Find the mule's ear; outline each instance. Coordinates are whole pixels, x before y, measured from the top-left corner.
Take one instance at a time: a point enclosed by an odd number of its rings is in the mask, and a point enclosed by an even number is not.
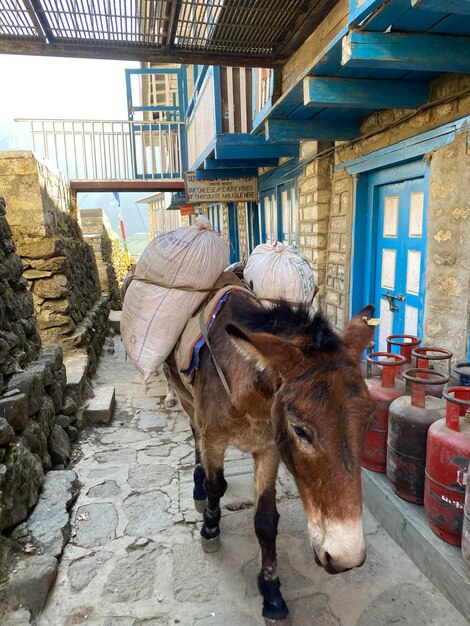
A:
[[[368,322],[373,316],[375,309],[373,305],[369,304],[362,309],[352,318],[343,331],[343,340],[345,345],[352,353],[355,358],[360,359],[361,355],[373,338],[375,330],[375,325],[369,325]]]
[[[296,365],[303,359],[303,355],[301,351],[289,341],[268,333],[263,332],[257,333],[246,332],[239,327],[233,324],[228,324],[226,330],[232,341],[240,352],[250,361],[256,364],[258,370],[263,370],[268,367],[275,368],[285,379]]]

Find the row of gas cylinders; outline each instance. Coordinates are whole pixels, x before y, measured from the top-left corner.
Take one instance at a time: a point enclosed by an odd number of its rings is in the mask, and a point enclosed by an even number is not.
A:
[[[367,355],[367,385],[376,406],[376,412],[367,432],[363,454],[363,466],[372,471],[386,473],[396,494],[407,501],[417,504],[424,504],[432,530],[446,542],[462,547],[462,552],[470,573],[470,481],[467,476],[470,459],[470,363],[460,363],[453,368],[460,381],[459,386],[447,387],[452,373],[452,353],[442,348],[419,347],[420,339],[410,335],[392,335],[387,338],[387,352],[373,352]],[[399,353],[393,353],[394,347],[399,349]],[[442,364],[435,370],[438,360]]]

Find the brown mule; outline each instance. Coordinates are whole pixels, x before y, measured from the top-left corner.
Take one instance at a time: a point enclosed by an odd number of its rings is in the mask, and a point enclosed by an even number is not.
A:
[[[276,560],[276,538],[279,515],[276,508],[275,485],[279,462],[281,458],[295,479],[306,514],[311,544],[317,561],[327,572],[334,574],[362,565],[365,560],[365,546],[362,527],[361,479],[360,474],[362,445],[366,427],[374,408],[359,369],[360,355],[372,339],[373,329],[363,318],[373,315],[373,306],[366,307],[351,320],[341,335],[335,333],[322,314],[311,315],[307,309],[294,309],[284,301],[269,309],[243,294],[232,292],[211,328],[209,336],[212,349],[232,391],[229,399],[206,346],[200,352],[200,367],[191,386],[184,383],[177,371],[172,354],[168,361],[175,389],[183,407],[190,417],[196,443],[196,459],[194,496],[196,503],[204,504],[204,520],[201,532],[203,548],[208,552],[219,548],[220,499],[224,495],[227,484],[224,478],[224,454],[229,443],[253,454],[255,473],[255,529],[261,548],[261,569],[258,579],[259,590],[263,597],[263,617],[273,620],[282,620],[287,616],[288,610],[280,591]]]

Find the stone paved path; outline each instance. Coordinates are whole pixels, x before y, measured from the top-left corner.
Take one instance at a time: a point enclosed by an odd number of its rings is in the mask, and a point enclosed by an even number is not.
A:
[[[181,410],[164,409],[165,384],[160,376],[145,384],[130,363],[125,363],[122,347],[117,336],[115,354],[103,356],[94,384],[113,384],[116,388],[117,407],[112,424],[84,432],[78,446],[75,468],[83,487],[72,512],[73,536],[62,557],[58,577],[38,626],[69,626],[83,624],[106,626],[168,625],[195,626],[262,626],[261,601],[256,588],[258,547],[253,528],[251,460],[236,450],[230,450],[226,466],[228,491],[223,500],[222,547],[217,554],[204,554],[197,541],[201,517],[193,510],[192,495],[193,450],[188,422]],[[278,543],[280,572],[284,596],[290,608],[291,626],[376,626],[402,624],[434,626],[465,626],[466,620],[453,608],[366,511],[365,523],[368,558],[363,568],[332,577],[316,566],[308,542],[304,514],[290,477],[282,470],[279,480],[280,533]]]

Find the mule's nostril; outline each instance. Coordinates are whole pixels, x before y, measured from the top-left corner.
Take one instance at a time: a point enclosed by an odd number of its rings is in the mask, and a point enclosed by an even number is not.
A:
[[[332,563],[332,559],[331,555],[327,552],[326,551],[325,556],[326,565],[331,567]]]

